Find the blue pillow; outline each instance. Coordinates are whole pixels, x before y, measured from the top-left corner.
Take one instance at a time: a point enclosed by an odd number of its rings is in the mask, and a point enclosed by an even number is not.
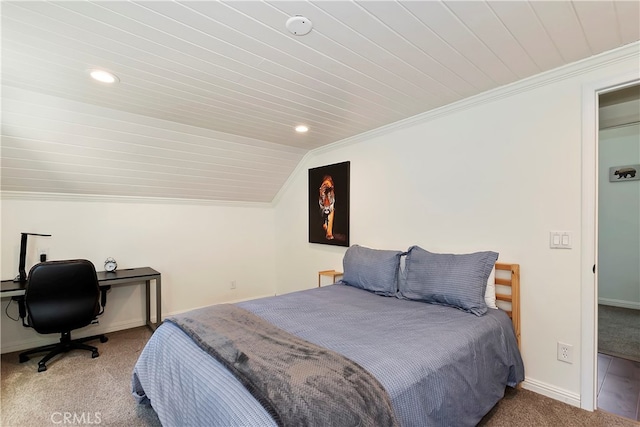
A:
[[[397,292],[397,280],[400,257],[404,252],[398,251],[372,249],[357,245],[352,245],[347,250],[344,256],[343,261],[344,274],[341,282],[351,286],[367,290],[380,295],[389,296],[395,296]]]
[[[409,249],[406,261],[406,280],[400,282],[399,295],[403,298],[450,306],[481,316],[487,312],[487,308],[484,298],[488,278],[498,257],[498,253],[489,251],[466,254],[439,254],[429,252],[417,246],[413,246]]]

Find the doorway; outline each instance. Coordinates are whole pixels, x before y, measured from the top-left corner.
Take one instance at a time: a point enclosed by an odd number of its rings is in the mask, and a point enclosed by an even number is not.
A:
[[[581,322],[580,383],[580,408],[590,411],[596,410],[597,404],[597,370],[598,312],[597,308],[598,298],[597,292],[598,286],[595,268],[597,257],[597,204],[598,188],[597,184],[598,158],[598,139],[599,95],[640,84],[636,68],[622,74],[599,81],[596,81],[583,85],[582,119],[582,161],[581,244]]]
[[[635,420],[640,420],[640,269],[638,261],[640,257],[640,85],[633,85],[621,89],[599,94],[598,113],[597,232],[597,321],[598,327],[596,404],[599,409]]]

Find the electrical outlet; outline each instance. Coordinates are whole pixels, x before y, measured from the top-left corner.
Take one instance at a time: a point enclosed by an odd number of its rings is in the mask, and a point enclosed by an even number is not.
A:
[[[557,344],[557,359],[563,362],[573,364],[573,349],[572,345],[567,344],[559,342]]]
[[[232,289],[236,289],[236,281],[234,281],[236,280],[232,281],[231,280],[230,289],[234,290]]]

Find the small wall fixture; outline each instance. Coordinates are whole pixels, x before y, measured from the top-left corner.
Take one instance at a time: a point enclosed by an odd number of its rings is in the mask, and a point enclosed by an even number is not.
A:
[[[118,77],[111,73],[103,70],[95,69],[88,70],[91,77],[96,80],[103,83],[115,83],[119,81]]]
[[[307,126],[303,125],[299,125],[295,127],[295,131],[299,133],[304,133],[308,131],[310,129]]]
[[[291,17],[287,20],[286,24],[286,28],[293,34],[298,36],[302,36],[307,34],[311,31],[312,27],[312,22],[308,19],[300,15],[295,16]]]

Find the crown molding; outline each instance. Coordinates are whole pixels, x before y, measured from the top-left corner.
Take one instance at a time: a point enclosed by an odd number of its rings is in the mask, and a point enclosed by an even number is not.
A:
[[[11,200],[60,202],[73,202],[122,203],[149,204],[186,205],[233,207],[268,208],[272,208],[272,202],[254,202],[189,199],[149,197],[121,196],[86,194],[60,193],[34,192],[2,191],[0,194],[0,200]]]
[[[428,122],[440,117],[456,113],[480,105],[508,97],[593,71],[629,59],[637,59],[640,52],[640,41],[639,41],[600,54],[538,74],[508,84],[455,102],[366,132],[314,149],[310,153],[317,154],[360,142],[398,130]]]

